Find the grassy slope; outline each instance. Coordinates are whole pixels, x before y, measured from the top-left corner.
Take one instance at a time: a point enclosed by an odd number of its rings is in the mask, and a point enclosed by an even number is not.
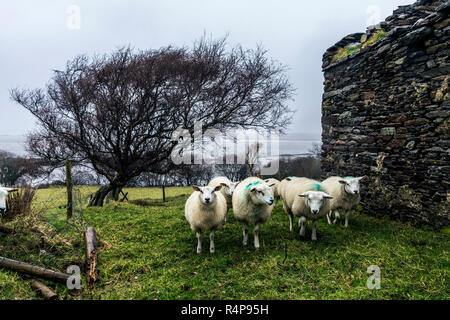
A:
[[[242,227],[231,217],[223,229],[216,233],[216,253],[212,256],[208,251],[209,237],[204,237],[204,253],[200,255],[195,254],[196,239],[184,218],[184,202],[187,196],[178,196],[190,193],[190,188],[174,188],[168,190],[169,202],[164,206],[140,207],[124,203],[112,203],[103,208],[90,208],[85,211],[85,216],[91,225],[95,227],[106,245],[100,252],[101,281],[94,289],[76,297],[69,296],[62,285],[48,284],[65,298],[81,299],[342,299],[449,299],[449,237],[443,234],[419,229],[394,221],[378,219],[359,213],[353,214],[348,230],[340,225],[329,226],[325,219],[319,222],[317,243],[310,240],[310,224],[307,230],[307,238],[299,240],[297,225],[293,234],[288,231],[288,219],[280,204],[274,211],[272,219],[260,228],[261,249],[257,251],[251,246],[242,248]],[[14,250],[10,249],[14,239],[0,234],[0,246],[2,255],[62,270],[70,264],[83,264],[83,239],[64,223],[64,217],[56,210],[49,210],[48,218],[56,228],[62,232],[73,233],[73,247],[54,253],[57,258],[48,255],[40,256],[30,248],[22,248],[16,239]],[[0,299],[32,299],[37,297],[26,282],[13,272],[0,269]],[[381,268],[381,290],[367,290],[367,266],[376,264]],[[130,189],[130,197],[156,199],[160,197],[160,189]],[[58,193],[42,190],[40,194],[41,200]]]

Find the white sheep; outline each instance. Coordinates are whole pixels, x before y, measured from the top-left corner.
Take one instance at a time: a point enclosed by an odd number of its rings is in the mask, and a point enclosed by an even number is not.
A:
[[[284,193],[286,188],[285,188],[287,184],[291,181],[295,179],[297,179],[297,177],[294,177],[290,176],[292,177],[287,177],[281,181],[280,182],[277,188],[278,194],[282,200],[284,197]]]
[[[16,191],[19,189],[11,188],[1,187],[0,185],[0,212],[5,212],[7,207],[6,205],[6,201],[8,196],[8,193]]]
[[[236,186],[239,182],[232,182],[226,177],[221,176],[223,177],[217,177],[211,180],[208,185],[209,186],[214,188],[220,185],[224,186],[223,187],[220,191],[224,197],[227,203],[227,213],[230,208],[232,208],[232,196]],[[227,219],[227,214],[225,217],[225,222]]]
[[[223,187],[220,185],[214,188],[208,186],[204,187],[193,186],[194,192],[187,200],[185,206],[185,216],[190,225],[192,231],[196,232],[196,235],[198,240],[197,253],[201,253],[202,249],[201,239],[203,231],[210,231],[210,252],[214,253],[215,249],[214,244],[214,232],[223,225],[227,208],[226,201],[222,194],[218,191]]]
[[[318,181],[306,178],[297,178],[291,182],[285,192],[284,205],[286,208],[290,218],[290,231],[293,231],[293,216],[299,217],[300,231],[300,235],[302,238],[305,234],[306,224],[308,219],[312,220],[312,240],[317,240],[317,221],[329,213],[331,195],[327,191]]]
[[[254,226],[253,232],[254,234],[254,244],[255,248],[259,248],[259,225],[266,222],[270,218],[273,207],[274,200],[270,190],[271,185],[267,185],[262,179],[255,177],[249,177],[238,184],[233,194],[232,202],[233,204],[233,212],[236,220],[244,224],[243,239],[243,246],[247,245],[248,239],[248,225],[253,222]]]
[[[276,207],[280,198],[280,197],[278,193],[278,186],[280,183],[280,181],[274,178],[270,178],[264,180],[266,184],[271,185],[271,193],[274,198],[275,201],[274,206]]]
[[[321,183],[329,192],[333,197],[329,213],[327,215],[328,223],[331,224],[331,218],[334,211],[335,218],[333,222],[334,224],[340,216],[339,211],[345,212],[345,227],[348,227],[348,221],[350,213],[360,202],[360,187],[359,182],[365,177],[346,177],[344,178],[336,176],[328,178]]]

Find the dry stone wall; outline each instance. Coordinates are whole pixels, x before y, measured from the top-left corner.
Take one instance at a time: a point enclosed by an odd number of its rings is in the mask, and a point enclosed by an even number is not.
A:
[[[450,1],[430,1],[422,0],[408,6],[402,6],[377,26],[369,27],[366,33],[355,33],[344,38],[326,51],[323,57],[324,87],[322,106],[322,159],[322,169],[324,176],[337,175],[365,175],[369,178],[364,182],[362,203],[369,214],[389,215],[398,219],[415,221],[441,227],[449,225],[450,184],[450,11]],[[333,58],[339,49],[365,40],[380,28],[387,33],[384,38],[335,63]]]

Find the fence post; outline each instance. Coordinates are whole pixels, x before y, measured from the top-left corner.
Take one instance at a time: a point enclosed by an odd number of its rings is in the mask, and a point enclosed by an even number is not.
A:
[[[164,203],[166,201],[165,194],[165,187],[166,186],[162,185],[163,200]]]
[[[71,170],[72,166],[70,160],[66,160],[66,178],[67,198],[67,217],[69,220],[72,216],[73,212],[73,206],[72,187]]]

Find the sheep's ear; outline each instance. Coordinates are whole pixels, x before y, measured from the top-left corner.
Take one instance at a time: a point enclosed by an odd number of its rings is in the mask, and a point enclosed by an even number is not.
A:
[[[285,178],[285,180],[289,181],[293,180],[289,177]]]
[[[270,181],[270,179],[265,179],[264,181],[267,183],[271,182]]]
[[[225,183],[220,183],[220,185],[226,187],[230,187]],[[219,190],[220,190],[220,189],[219,188]]]
[[[193,188],[195,191],[202,192],[202,190],[197,186],[193,186]]]
[[[257,191],[256,190],[256,187],[254,186],[252,187],[251,187],[250,191],[253,192]]]
[[[267,186],[270,187],[271,187],[275,185],[275,183],[271,183],[271,184]]]
[[[365,179],[366,177],[367,176],[363,176],[355,178],[359,181]]]
[[[326,193],[323,193],[323,198],[327,199],[331,199],[334,197]]]
[[[345,185],[346,184],[347,184],[346,180],[342,179],[338,180],[338,182]]]
[[[217,186],[214,188],[214,192],[220,191],[223,185],[227,186],[226,185],[226,184],[221,183],[221,184]]]
[[[308,191],[306,192],[305,192],[301,194],[300,194],[297,196],[304,197],[308,197],[308,193],[309,195]]]

